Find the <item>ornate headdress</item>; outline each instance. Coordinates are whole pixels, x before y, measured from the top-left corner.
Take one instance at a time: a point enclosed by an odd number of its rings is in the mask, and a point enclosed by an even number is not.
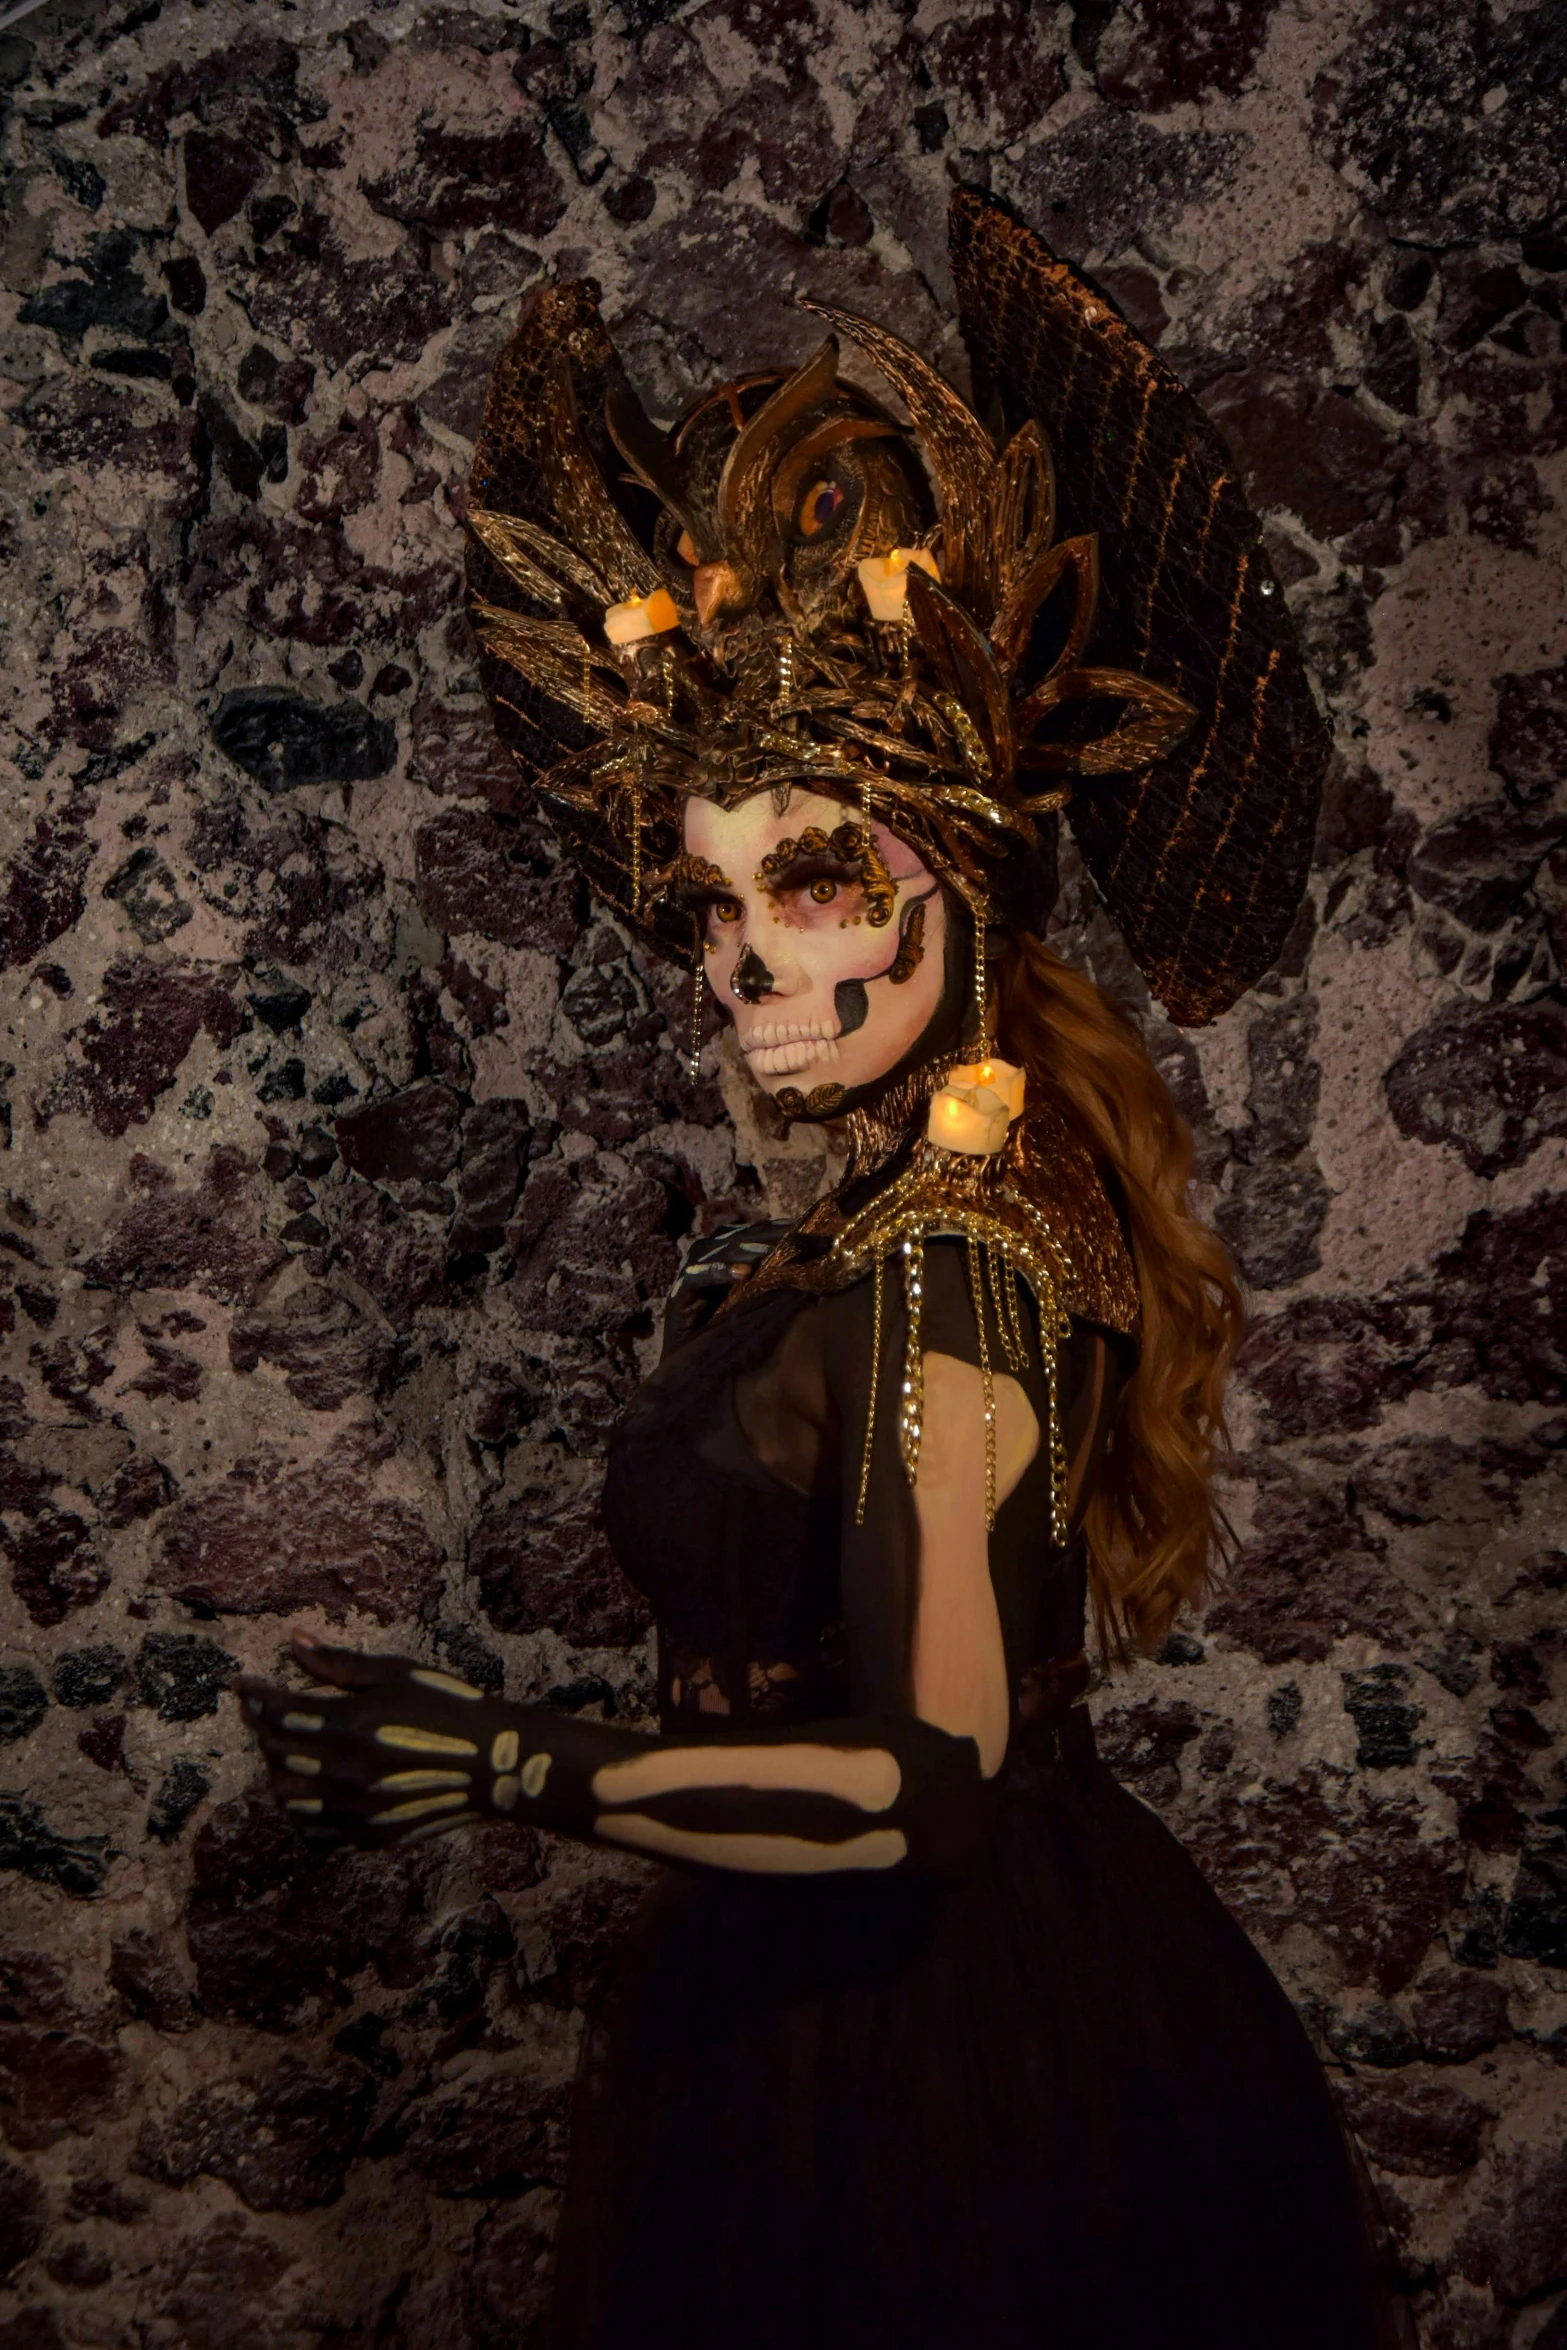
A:
[[[989,199],[959,190],[948,223],[961,320],[983,423],[936,371],[886,328],[822,303],[808,303],[832,331],[805,364],[726,382],[664,432],[649,419],[627,380],[586,280],[541,289],[496,363],[471,481],[471,606],[500,730],[570,854],[619,915],[664,951],[700,968],[679,819],[693,794],[730,806],[760,790],[801,786],[855,809],[867,856],[872,812],[912,845],[976,918],[1039,927],[1055,895],[1055,812],[1064,806],[1091,872],[1151,986],[1178,1022],[1200,1024],[1223,1010],[1275,960],[1304,884],[1327,745],[1288,618],[1226,450],[1201,408],[1097,291]],[[903,403],[907,424],[839,373],[840,337],[854,346]]]

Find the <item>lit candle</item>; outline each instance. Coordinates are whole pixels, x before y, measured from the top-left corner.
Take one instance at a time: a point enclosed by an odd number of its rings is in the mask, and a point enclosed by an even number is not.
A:
[[[1011,1122],[1022,1112],[1026,1072],[997,1058],[977,1064],[954,1066],[946,1085],[932,1097],[927,1121],[927,1139],[938,1147],[967,1155],[991,1155],[1003,1148]]]
[[[610,606],[604,614],[604,632],[611,645],[624,648],[680,626],[679,613],[668,591],[658,587],[646,598],[634,594],[629,600]]]
[[[940,577],[937,559],[928,549],[899,547],[886,555],[866,558],[857,565],[857,573],[874,621],[900,623],[905,619],[908,569],[913,564],[935,579]]]

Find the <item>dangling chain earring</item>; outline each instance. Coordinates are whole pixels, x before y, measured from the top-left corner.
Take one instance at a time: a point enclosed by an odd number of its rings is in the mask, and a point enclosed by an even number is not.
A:
[[[706,945],[698,922],[693,979],[691,1049],[688,1067],[690,1079],[694,1082],[700,1078],[701,1070]]]
[[[987,986],[986,949],[987,920],[985,910],[981,905],[974,908],[975,982],[975,999],[978,1018],[978,1046],[980,1060],[988,1059],[990,1051],[989,1024],[989,1007]]]

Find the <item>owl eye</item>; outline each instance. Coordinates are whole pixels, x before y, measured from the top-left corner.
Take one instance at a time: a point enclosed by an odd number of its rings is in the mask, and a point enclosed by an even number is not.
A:
[[[836,519],[845,502],[845,492],[837,482],[824,479],[817,482],[807,491],[799,511],[797,526],[802,536],[810,538],[818,535]]]

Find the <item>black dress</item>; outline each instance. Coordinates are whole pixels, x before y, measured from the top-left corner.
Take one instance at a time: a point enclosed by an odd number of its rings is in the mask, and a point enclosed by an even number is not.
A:
[[[998,1512],[990,1556],[1016,1713],[1007,1758],[946,1874],[787,1878],[671,1873],[652,1894],[584,2052],[555,2316],[558,2350],[970,2350],[1366,2350],[1386,2340],[1354,2175],[1323,2077],[1295,2014],[1267,1967],[1160,1821],[1097,1762],[1081,1694],[1085,1569],[1081,1540],[1052,1548],[1044,1448]],[[702,1320],[717,1248],[676,1297],[677,1343],[632,1405],[612,1444],[605,1519],[619,1559],[658,1611],[665,1733],[908,1712],[918,1526],[895,1440],[895,1381],[882,1380],[863,1523],[857,1523],[873,1321],[870,1279],[829,1296],[783,1287]],[[1061,1386],[1077,1516],[1127,1354],[1123,1340],[1074,1320]],[[974,1362],[979,1341],[963,1250],[939,1239],[929,1249],[925,1345]],[[1036,1346],[1021,1382],[1045,1425]]]

